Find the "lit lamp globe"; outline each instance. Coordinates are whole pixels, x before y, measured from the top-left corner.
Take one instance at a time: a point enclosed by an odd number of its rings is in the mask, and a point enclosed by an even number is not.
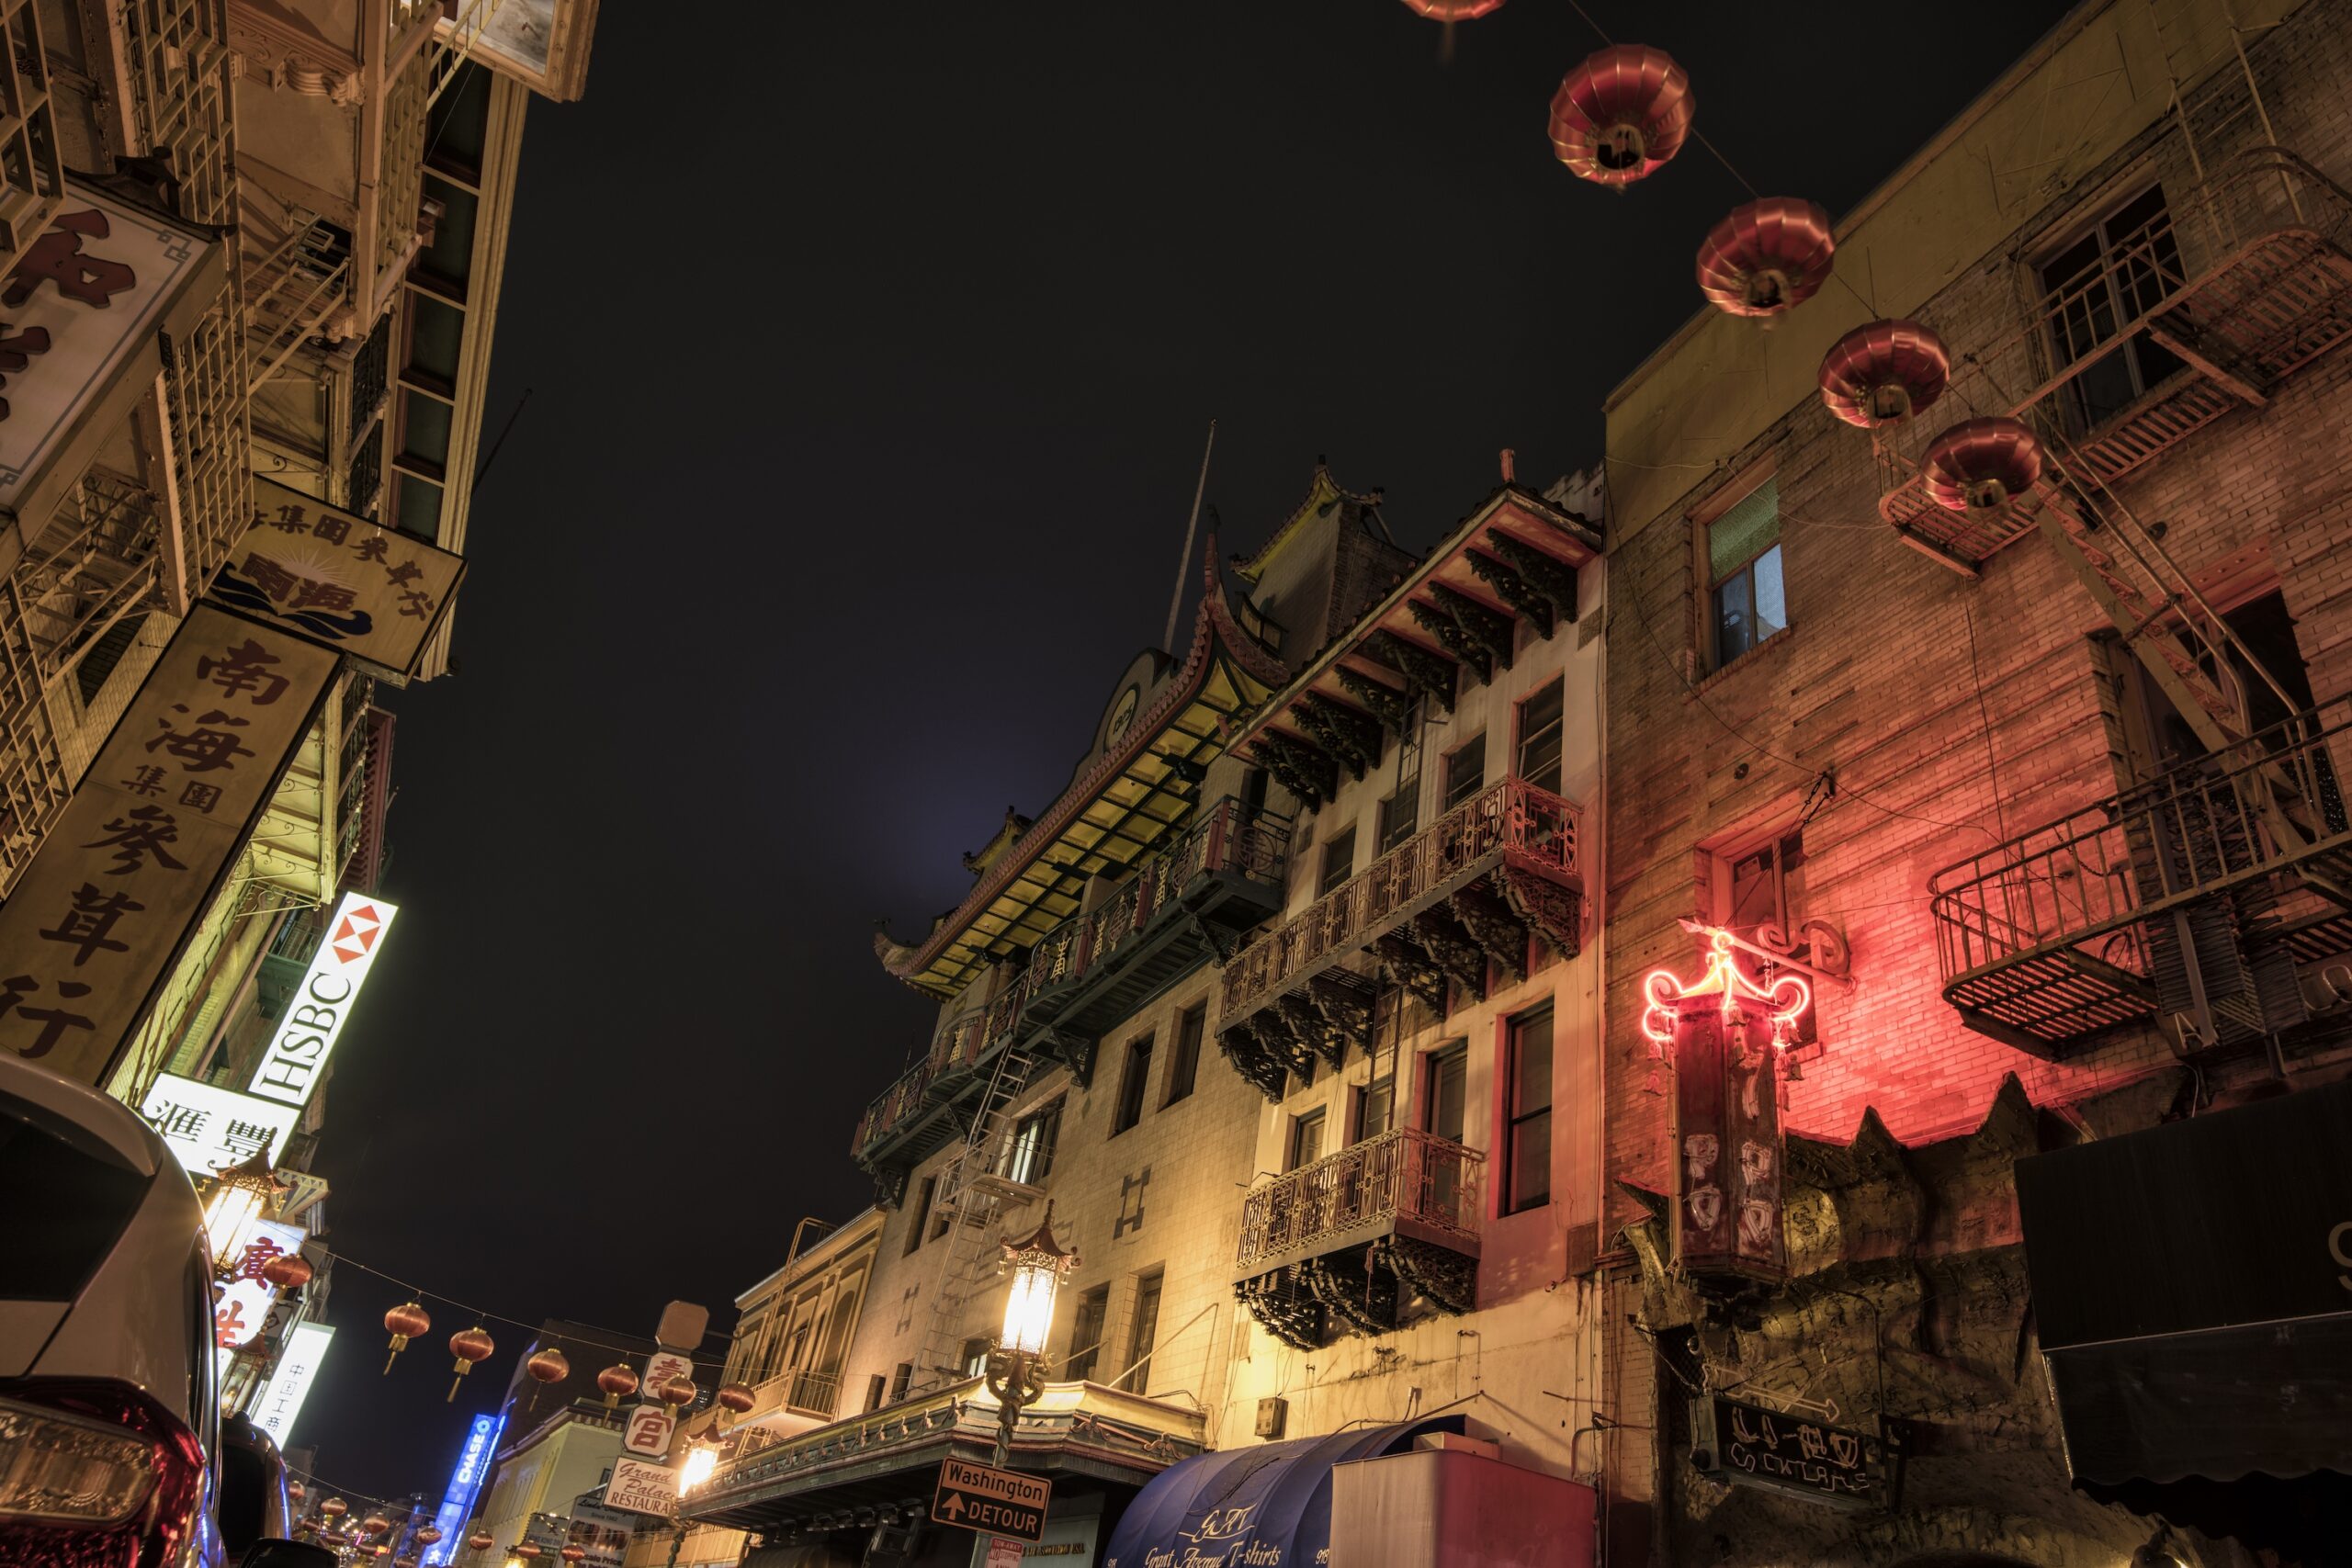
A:
[[[1042,1352],[1050,1331],[1060,1282],[1080,1259],[1057,1245],[1052,1234],[1052,1204],[1049,1200],[1038,1227],[1024,1239],[1005,1238],[1002,1244],[1012,1279],[1000,1336],[986,1370],[985,1385],[999,1403],[1000,1415],[994,1462],[1000,1466],[1008,1461],[1021,1407],[1035,1402],[1044,1391]]]
[[[267,1204],[287,1187],[275,1178],[266,1149],[239,1165],[219,1169],[206,1204],[203,1222],[212,1250],[216,1272],[226,1272],[235,1268],[244,1256]]]
[[[682,1495],[693,1493],[707,1482],[715,1472],[720,1456],[718,1449],[712,1445],[698,1444],[689,1447],[680,1468],[679,1489]]]

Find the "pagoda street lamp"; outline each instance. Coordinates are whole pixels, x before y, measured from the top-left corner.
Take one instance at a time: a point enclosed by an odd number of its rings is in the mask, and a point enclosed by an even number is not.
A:
[[[205,1207],[203,1223],[212,1248],[215,1273],[229,1274],[242,1261],[266,1205],[287,1187],[275,1177],[266,1150],[256,1153],[243,1163],[219,1170]]]
[[[1049,1199],[1041,1223],[1029,1237],[1017,1241],[1008,1237],[1002,1243],[1012,1275],[1001,1331],[986,1364],[986,1386],[1000,1403],[1000,1419],[992,1462],[1001,1468],[1008,1461],[1021,1408],[1035,1401],[1043,1392],[1044,1348],[1050,1330],[1058,1289],[1065,1275],[1080,1261],[1076,1255],[1061,1249],[1052,1235],[1052,1204]]]

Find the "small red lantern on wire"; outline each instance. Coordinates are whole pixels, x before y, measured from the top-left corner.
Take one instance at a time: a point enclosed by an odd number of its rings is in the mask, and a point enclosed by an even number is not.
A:
[[[608,1410],[616,1407],[619,1399],[637,1393],[639,1382],[635,1371],[623,1364],[615,1364],[598,1372],[596,1382],[605,1396],[605,1405]]]
[[[432,1325],[431,1317],[420,1302],[413,1300],[388,1311],[383,1321],[391,1337],[385,1371],[388,1375],[394,1358],[406,1348],[412,1339],[428,1333]]]
[[[1939,505],[1955,512],[1988,511],[2030,490],[2041,478],[2044,466],[2043,450],[2029,427],[2012,417],[1985,417],[1964,421],[1941,434],[1924,455],[1922,468],[1927,494]]]
[[[731,1416],[739,1416],[748,1412],[756,1401],[753,1392],[747,1384],[738,1382],[729,1382],[718,1388],[714,1395],[715,1403]]]
[[[664,1404],[666,1412],[673,1417],[680,1407],[691,1405],[699,1392],[697,1387],[689,1377],[681,1375],[673,1378],[655,1393]]]
[[[418,1544],[430,1547],[444,1538],[444,1533],[437,1526],[428,1524],[418,1529],[413,1536]]]
[[[379,1534],[390,1529],[390,1521],[380,1515],[371,1514],[361,1521],[359,1529],[364,1536],[372,1536]]]
[[[1840,421],[1865,429],[1900,423],[1934,404],[1948,387],[1950,356],[1939,335],[1923,324],[1906,320],[1885,320],[1870,323],[1846,334],[1826,355],[1819,370],[1819,386],[1826,406]]]
[[[568,1564],[575,1565],[582,1562],[586,1555],[585,1550],[575,1544],[567,1544],[560,1550],[559,1555]]]
[[[537,1543],[527,1540],[523,1540],[515,1543],[510,1550],[510,1555],[523,1560],[526,1562],[535,1560],[543,1554],[543,1550]]]
[[[1417,14],[1425,17],[1449,23],[1482,17],[1499,8],[1505,0],[1405,0],[1405,4]]]
[[[1557,156],[1578,178],[1619,188],[1648,176],[1672,159],[1690,132],[1696,107],[1686,72],[1664,51],[1638,46],[1611,46],[1592,54],[1567,73],[1551,102],[1549,133]]]
[[[477,1553],[489,1551],[494,1544],[494,1538],[486,1531],[476,1531],[467,1538],[466,1544],[469,1550]]]
[[[494,1342],[479,1323],[474,1326],[453,1335],[448,1343],[454,1358],[455,1375],[447,1400],[452,1402],[462,1379],[470,1372],[474,1365],[494,1353]]]
[[[1763,318],[1781,314],[1811,298],[1829,277],[1836,246],[1827,212],[1816,204],[1796,198],[1772,197],[1737,207],[1713,228],[1697,254],[1696,272],[1701,290],[1715,307],[1734,316]]]
[[[313,1267],[297,1253],[286,1253],[270,1258],[263,1264],[260,1271],[263,1280],[277,1289],[287,1291],[300,1290],[315,1276]]]
[[[560,1382],[568,1377],[571,1371],[568,1359],[559,1348],[549,1347],[533,1353],[526,1362],[526,1371],[536,1382],[543,1387]],[[535,1388],[530,1407],[536,1409],[537,1392]]]
[[[330,1496],[320,1504],[319,1513],[331,1519],[338,1518],[348,1513],[348,1504],[338,1496]]]
[[[289,1482],[288,1490],[289,1498],[294,1501],[299,1502],[304,1499],[307,1494],[305,1484],[298,1479]]]

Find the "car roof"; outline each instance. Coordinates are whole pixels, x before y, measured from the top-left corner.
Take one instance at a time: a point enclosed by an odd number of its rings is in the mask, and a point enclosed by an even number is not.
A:
[[[0,1053],[0,1091],[27,1101],[96,1139],[141,1176],[151,1178],[176,1162],[162,1137],[130,1107],[104,1093],[8,1053]]]

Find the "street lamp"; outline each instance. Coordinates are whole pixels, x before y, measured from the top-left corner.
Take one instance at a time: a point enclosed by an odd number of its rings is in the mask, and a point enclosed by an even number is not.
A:
[[[1052,1202],[1048,1200],[1041,1224],[1028,1237],[1016,1241],[1007,1236],[1002,1243],[1012,1275],[1001,1331],[986,1366],[986,1387],[999,1400],[1000,1416],[993,1462],[1000,1467],[1007,1462],[1021,1408],[1043,1393],[1044,1350],[1061,1280],[1080,1260],[1059,1247],[1052,1235]]]
[[[287,1188],[273,1174],[266,1149],[239,1165],[218,1170],[204,1214],[205,1228],[212,1248],[216,1272],[228,1272],[242,1260],[266,1204]]]

